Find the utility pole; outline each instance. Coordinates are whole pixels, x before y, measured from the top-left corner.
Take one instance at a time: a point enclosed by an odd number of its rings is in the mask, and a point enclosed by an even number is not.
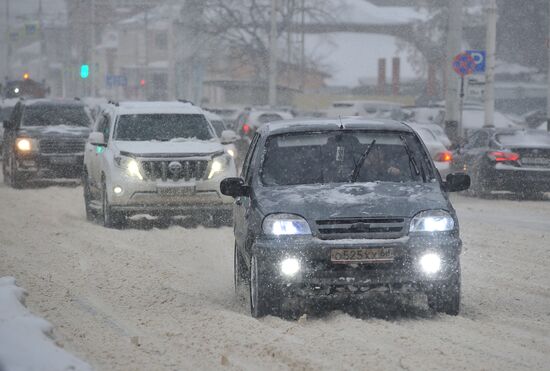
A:
[[[495,68],[496,46],[497,7],[496,0],[489,0],[489,3],[487,11],[487,22],[486,45],[486,71],[485,94],[484,98],[485,104],[485,112],[484,127],[490,127],[494,126],[495,94]]]
[[[270,17],[271,21],[270,34],[270,48],[269,71],[269,105],[274,108],[277,104],[277,12],[277,0],[271,0],[271,12]]]
[[[6,62],[5,70],[6,76],[8,80],[10,79],[11,75],[11,70],[10,66],[11,58],[11,51],[10,18],[10,1],[12,0],[7,0],[6,3],[6,20],[5,18],[6,32],[5,36],[6,38],[6,48],[5,59],[6,57],[5,64]]]
[[[548,18],[549,27],[548,32],[549,32],[547,41],[548,55],[548,84],[547,103],[547,112],[546,110],[547,118],[547,129],[550,133],[550,8],[549,10],[549,20]],[[550,6],[550,1],[549,4]]]
[[[460,53],[462,46],[462,29],[463,7],[463,0],[449,0],[449,14],[447,44],[446,73],[446,93],[445,95],[446,105],[445,129],[454,144],[457,144],[462,136],[462,126],[460,120],[459,84],[458,77],[452,67],[452,62],[455,56]]]
[[[306,76],[305,55],[305,0],[301,0],[301,43],[300,67],[301,75],[301,83],[300,87],[303,93],[305,89],[306,80]]]

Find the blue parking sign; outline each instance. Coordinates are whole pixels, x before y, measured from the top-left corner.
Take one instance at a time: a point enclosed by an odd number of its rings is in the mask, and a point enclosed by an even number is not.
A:
[[[486,54],[485,50],[469,50],[465,52],[470,55],[474,60],[475,64],[475,68],[473,72],[474,74],[478,74],[485,73],[486,65]]]

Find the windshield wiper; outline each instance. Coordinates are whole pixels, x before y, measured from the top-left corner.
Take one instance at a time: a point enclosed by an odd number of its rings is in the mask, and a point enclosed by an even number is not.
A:
[[[355,183],[359,175],[360,171],[364,164],[371,150],[376,142],[376,139],[374,139],[362,155],[358,162],[355,166],[353,171],[351,175],[350,182]]]
[[[420,171],[416,161],[411,152],[406,140],[403,135],[400,135],[400,138],[404,146],[406,152],[409,158],[410,163],[413,165],[415,172],[417,176],[422,174],[422,176],[424,182],[426,182],[426,177],[423,167],[422,169],[422,173]]]

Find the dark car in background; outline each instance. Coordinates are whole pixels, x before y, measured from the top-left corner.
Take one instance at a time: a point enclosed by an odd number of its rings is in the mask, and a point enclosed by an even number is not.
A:
[[[518,129],[500,129],[488,128],[477,131],[470,136],[466,144],[455,151],[451,167],[453,171],[463,171],[470,175],[472,182],[470,191],[473,195],[489,197],[493,191],[506,191],[515,193],[526,199],[537,199],[542,198],[544,192],[550,192],[550,133],[542,130]]]
[[[3,173],[5,182],[15,188],[21,188],[27,181],[49,178],[64,178],[79,179],[82,172],[85,141],[89,137],[91,121],[84,104],[78,101],[62,100],[39,99],[37,100],[21,100],[14,108],[9,119],[3,123],[4,131],[3,160]]]
[[[256,317],[270,314],[292,316],[301,308],[322,303],[366,299],[370,294],[422,292],[427,294],[429,306],[436,311],[456,315],[460,306],[460,264],[461,242],[457,217],[448,197],[448,192],[464,190],[469,186],[469,177],[463,174],[449,174],[446,181],[442,181],[426,149],[416,133],[407,125],[392,121],[376,120],[343,119],[298,121],[265,124],[256,132],[243,166],[242,177],[225,179],[221,185],[222,193],[235,197],[234,220],[235,246],[234,261],[235,285],[238,293],[248,282],[250,290],[251,314]]]

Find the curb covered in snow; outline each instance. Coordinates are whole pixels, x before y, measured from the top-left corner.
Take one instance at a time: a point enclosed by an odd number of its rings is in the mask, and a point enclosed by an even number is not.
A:
[[[53,338],[53,326],[44,319],[34,316],[25,306],[26,291],[16,285],[14,277],[0,277],[0,371],[31,371],[38,370],[42,371],[57,370],[76,370],[91,371],[91,366],[55,345]]]

